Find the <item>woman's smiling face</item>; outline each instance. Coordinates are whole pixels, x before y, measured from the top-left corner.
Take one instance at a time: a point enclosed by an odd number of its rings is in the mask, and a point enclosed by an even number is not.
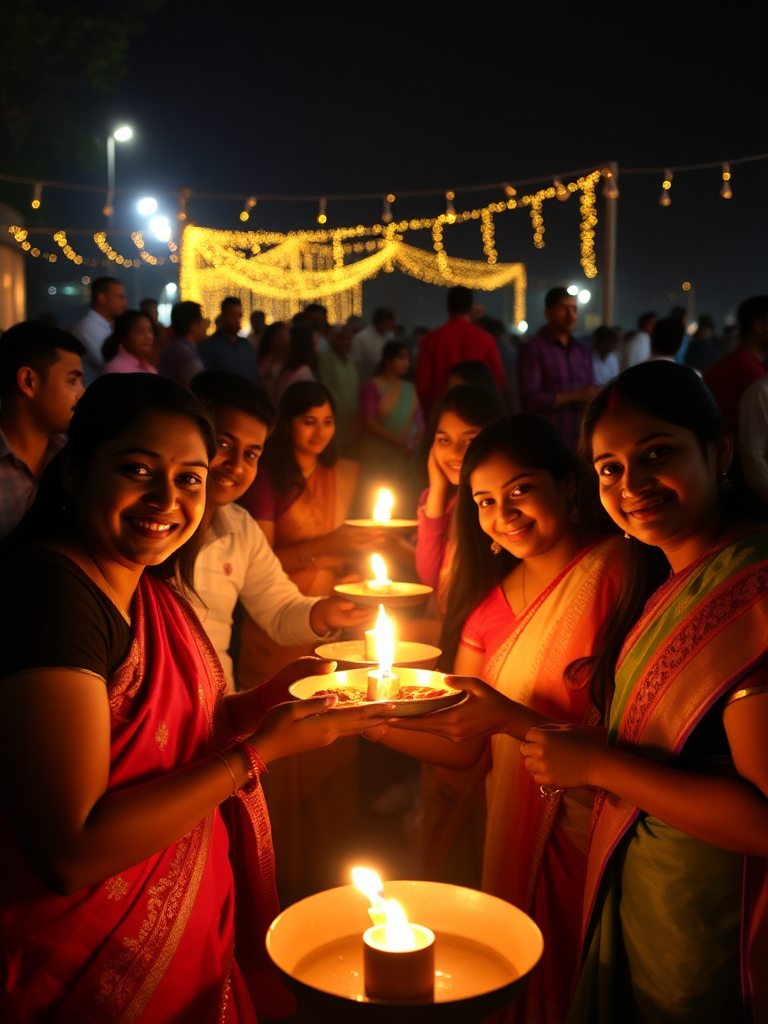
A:
[[[486,460],[471,473],[469,482],[474,500],[478,508],[479,522],[483,531],[512,555],[520,559],[535,557],[548,553],[560,542],[569,530],[569,500],[575,486],[571,478],[558,482],[548,471],[521,466],[504,454],[497,453]]]
[[[661,548],[668,555],[692,541],[699,535],[711,532],[713,524],[719,521],[719,479],[730,467],[731,445],[729,435],[703,447],[698,438],[691,430],[648,415],[634,407],[626,406],[605,413],[596,424],[592,440],[593,458],[599,481],[601,501],[611,517],[620,528],[644,543]]]
[[[432,448],[437,462],[449,482],[454,485],[458,485],[460,476],[461,466],[468,447],[471,442],[481,431],[481,427],[474,426],[460,419],[455,412],[449,410],[442,413],[438,423]]]
[[[106,558],[132,569],[161,563],[193,535],[202,518],[205,507],[208,455],[198,425],[186,416],[157,412],[147,416],[137,424],[101,445],[82,479],[71,471],[67,474],[69,490],[72,494],[79,533],[86,547]]]

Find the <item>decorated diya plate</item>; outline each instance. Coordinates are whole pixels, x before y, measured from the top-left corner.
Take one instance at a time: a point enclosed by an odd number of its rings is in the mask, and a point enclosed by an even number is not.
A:
[[[387,590],[373,589],[365,582],[340,584],[334,586],[334,593],[358,604],[377,608],[380,604],[388,608],[408,607],[424,603],[432,592],[433,588],[426,585],[407,582],[392,582]]]
[[[420,669],[397,667],[392,673],[398,678],[400,689],[398,696],[384,701],[371,701],[367,700],[368,668],[353,669],[322,675],[310,676],[295,682],[289,687],[289,693],[299,699],[308,699],[333,693],[338,695],[337,708],[368,705],[374,703],[393,703],[395,708],[387,713],[387,717],[407,717],[424,715],[459,703],[467,698],[466,693],[449,685],[441,673]]]
[[[376,528],[386,532],[394,533],[401,532],[407,532],[416,530],[418,526],[418,521],[410,519],[392,519],[384,521],[380,521],[372,519],[349,519],[345,521],[345,525],[368,528]]]
[[[321,645],[315,649],[315,654],[325,659],[336,661],[341,668],[359,666],[377,667],[379,661],[365,657],[365,640],[350,640],[333,642]],[[432,669],[441,653],[441,649],[429,644],[405,641],[397,641],[393,665],[413,668]]]

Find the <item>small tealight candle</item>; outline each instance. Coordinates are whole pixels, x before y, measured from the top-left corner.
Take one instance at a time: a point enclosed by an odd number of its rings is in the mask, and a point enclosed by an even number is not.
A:
[[[378,553],[371,556],[371,565],[374,573],[375,579],[366,581],[366,587],[374,593],[384,594],[391,593],[393,586],[392,580],[387,578],[387,568],[385,562]]]
[[[352,872],[353,881],[370,899],[369,915],[375,924],[363,933],[363,954],[365,990],[368,997],[393,1001],[414,1003],[432,1001],[434,997],[435,935],[429,928],[409,923],[402,907],[394,900],[383,900],[380,876],[369,869],[357,867]]]

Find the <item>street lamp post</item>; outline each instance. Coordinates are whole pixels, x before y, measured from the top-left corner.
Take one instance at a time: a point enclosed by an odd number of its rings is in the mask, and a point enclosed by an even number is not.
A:
[[[107,169],[108,187],[106,204],[103,211],[110,227],[113,209],[115,185],[115,141],[122,142],[128,141],[133,135],[132,129],[128,126],[121,126],[109,135],[107,139]]]

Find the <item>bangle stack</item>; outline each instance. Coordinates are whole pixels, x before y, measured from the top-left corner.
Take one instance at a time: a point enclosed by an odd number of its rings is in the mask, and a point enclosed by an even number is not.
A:
[[[268,773],[268,769],[266,764],[258,753],[248,741],[241,737],[235,737],[235,742],[242,750],[245,756],[247,766],[248,778],[248,784],[242,789],[246,793],[250,793],[258,786],[259,774]]]

